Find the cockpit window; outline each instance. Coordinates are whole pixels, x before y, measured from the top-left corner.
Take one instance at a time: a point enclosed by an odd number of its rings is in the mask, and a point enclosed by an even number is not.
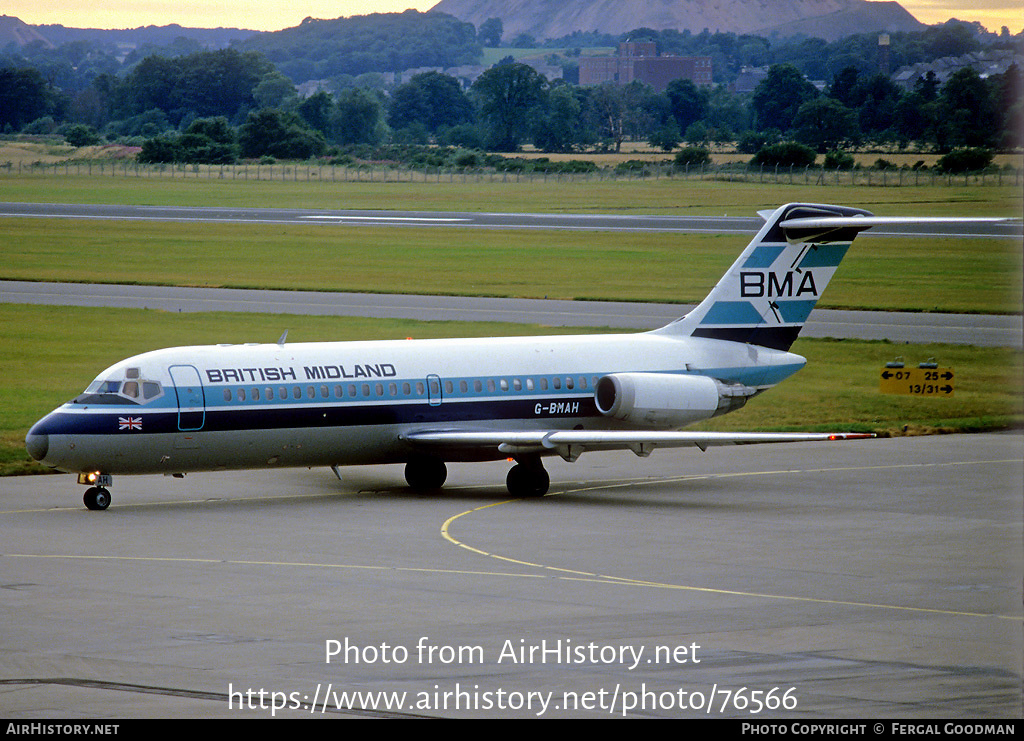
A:
[[[138,368],[129,368],[125,374],[131,380],[97,379],[91,383],[83,393],[74,399],[74,403],[87,404],[101,404],[146,403],[162,394],[162,386],[158,381],[144,380],[140,378],[141,374]]]

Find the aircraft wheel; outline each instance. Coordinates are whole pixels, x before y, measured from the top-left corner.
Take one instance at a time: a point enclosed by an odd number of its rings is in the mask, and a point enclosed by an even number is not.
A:
[[[109,491],[102,487],[92,487],[86,491],[83,498],[85,506],[91,510],[103,510],[107,509],[111,501],[111,497]]]
[[[405,477],[410,487],[419,491],[427,491],[440,489],[446,481],[447,471],[445,463],[437,459],[417,459],[407,462],[405,470]]]
[[[510,494],[520,497],[540,497],[547,493],[550,483],[549,477],[545,469],[541,465],[531,466],[517,464],[510,469],[506,480],[507,487]]]

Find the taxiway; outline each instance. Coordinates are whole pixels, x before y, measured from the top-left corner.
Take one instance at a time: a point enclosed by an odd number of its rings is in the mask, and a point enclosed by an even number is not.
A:
[[[587,454],[574,464],[551,461],[552,494],[539,500],[508,500],[502,463],[453,465],[447,488],[433,496],[414,494],[403,485],[400,467],[343,468],[343,482],[324,469],[117,479],[109,511],[88,512],[70,475],[5,479],[0,490],[0,688],[0,710],[5,718],[246,717],[500,717],[971,718],[1021,717],[1022,436],[1008,433],[660,452],[642,461],[629,453]],[[753,700],[777,703],[755,716]],[[327,660],[332,646],[351,649]]]

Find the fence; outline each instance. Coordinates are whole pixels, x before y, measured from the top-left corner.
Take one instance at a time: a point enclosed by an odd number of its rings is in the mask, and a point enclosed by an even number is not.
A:
[[[571,167],[521,169],[420,167],[373,165],[352,166],[311,163],[210,165],[200,164],[141,164],[131,160],[109,161],[68,161],[60,163],[0,164],[0,176],[63,176],[123,177],[145,179],[188,179],[258,181],[414,183],[452,182],[493,183],[587,182],[658,179],[731,181],[749,183],[868,186],[876,187],[1002,185],[1022,186],[1024,169],[1006,168],[956,174],[909,168],[830,170],[813,167],[751,167],[736,164],[690,167],[653,163],[640,166],[598,168],[575,172]]]

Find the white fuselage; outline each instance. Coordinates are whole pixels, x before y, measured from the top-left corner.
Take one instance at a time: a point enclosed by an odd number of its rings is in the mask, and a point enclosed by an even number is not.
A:
[[[749,344],[651,333],[632,334],[179,347],[149,352],[123,361],[104,371],[83,395],[57,409],[33,427],[27,440],[47,466],[70,472],[163,473],[284,466],[327,466],[406,461],[412,453],[402,434],[410,430],[623,429],[625,424],[598,411],[593,393],[600,377],[619,372],[703,376],[759,390],[771,387],[801,368],[806,361],[798,355]],[[446,454],[448,460],[505,457],[495,449]],[[676,421],[675,427],[713,415],[705,410]]]

